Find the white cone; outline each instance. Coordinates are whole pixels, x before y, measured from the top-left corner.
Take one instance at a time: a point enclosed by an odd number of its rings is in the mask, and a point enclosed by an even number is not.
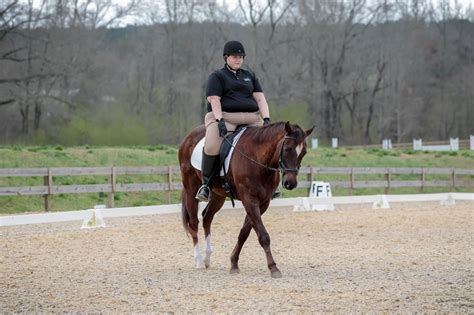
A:
[[[83,221],[83,223],[81,229],[89,228],[93,228],[106,227],[105,223],[102,216],[101,211],[100,209],[91,209],[87,211],[89,211],[91,215]]]
[[[440,203],[441,205],[446,206],[451,206],[455,205],[455,200],[452,195],[453,194],[448,194],[446,198],[441,200]]]
[[[380,198],[381,199],[373,203],[373,209],[390,209],[390,204],[389,206],[388,200],[386,196],[387,195],[379,195]]]

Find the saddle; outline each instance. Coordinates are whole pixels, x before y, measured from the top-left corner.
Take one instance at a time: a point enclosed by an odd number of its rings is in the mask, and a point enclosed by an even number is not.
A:
[[[220,156],[221,168],[223,168],[224,172],[224,177],[226,173],[225,167],[225,163],[226,159],[232,150],[235,144],[234,143],[234,139],[238,137],[240,137],[241,132],[245,130],[247,125],[238,125],[235,130],[235,131],[229,134],[224,137],[224,140],[220,148],[219,155]],[[228,167],[230,165],[227,165],[227,169]]]
[[[224,176],[224,172],[223,169],[229,169],[231,155],[233,151],[233,146],[235,146],[239,139],[245,129],[245,125],[237,126],[237,130],[226,136],[220,149],[219,155],[220,163],[220,176]],[[193,150],[191,157],[191,163],[194,168],[201,171],[201,166],[202,154],[204,146],[205,137],[198,142]]]

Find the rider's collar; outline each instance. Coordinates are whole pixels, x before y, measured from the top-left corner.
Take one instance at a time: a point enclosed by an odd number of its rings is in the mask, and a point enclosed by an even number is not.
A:
[[[225,68],[233,74],[241,74],[239,73],[243,70],[239,68],[240,69],[235,70],[226,63],[225,66]]]

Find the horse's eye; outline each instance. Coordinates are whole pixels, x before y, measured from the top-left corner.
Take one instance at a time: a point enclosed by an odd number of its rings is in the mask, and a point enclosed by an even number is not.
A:
[[[285,147],[285,152],[287,153],[291,152],[292,148],[287,147],[286,149]]]

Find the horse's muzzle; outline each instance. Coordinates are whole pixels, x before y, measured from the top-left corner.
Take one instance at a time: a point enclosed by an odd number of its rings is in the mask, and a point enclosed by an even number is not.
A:
[[[292,190],[293,189],[297,186],[297,182],[293,180],[289,180],[285,179],[283,182],[283,187],[288,190]]]

